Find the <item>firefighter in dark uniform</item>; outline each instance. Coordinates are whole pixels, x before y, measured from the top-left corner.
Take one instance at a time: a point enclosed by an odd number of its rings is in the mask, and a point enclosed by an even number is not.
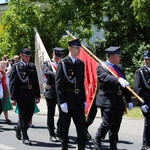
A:
[[[20,55],[21,60],[12,66],[12,69],[10,75],[10,93],[12,104],[15,105],[16,105],[17,102],[19,113],[19,119],[20,121],[17,126],[14,127],[16,134],[17,139],[20,140],[21,138],[21,136],[23,136],[23,144],[30,145],[32,145],[31,141],[30,141],[28,136],[27,131],[29,127],[28,123],[29,123],[34,113],[34,109],[35,99],[38,104],[40,101],[40,91],[38,79],[36,69],[34,64],[30,62],[31,50],[27,48],[25,48],[21,50]]]
[[[144,124],[143,141],[141,150],[150,150],[150,108],[149,110],[150,106],[150,50],[148,50],[144,52],[144,61],[145,65],[142,67],[136,70],[135,75],[135,80],[134,84],[135,92],[143,99],[145,103],[143,104],[141,104],[139,103],[141,109],[144,116]]]
[[[56,91],[59,109],[60,113],[59,120],[60,121],[59,126],[59,134],[62,144],[62,150],[68,150],[68,140],[69,142],[68,136],[69,128],[71,120],[72,117],[76,127],[77,135],[78,150],[85,150],[86,135],[85,128],[85,120],[84,109],[86,105],[85,91],[84,86],[84,63],[80,60],[77,57],[80,51],[81,44],[79,40],[77,39],[76,39],[68,42],[69,55],[60,61],[57,68],[56,75]]]
[[[101,139],[104,139],[107,133],[108,131],[109,133],[110,150],[117,150],[118,134],[120,126],[122,120],[122,116],[124,111],[124,107],[123,96],[123,94],[128,104],[129,109],[133,109],[133,104],[131,101],[131,97],[129,92],[125,87],[129,85],[129,84],[125,79],[125,75],[123,69],[119,64],[120,60],[121,60],[120,51],[120,47],[112,46],[105,50],[106,52],[106,56],[107,60],[104,64],[109,68],[115,73],[117,77],[113,76],[103,65],[99,65],[97,69],[98,85],[98,92],[96,98],[96,105],[101,108],[102,122],[96,133],[95,137],[93,138],[93,142],[96,150],[101,150]]]
[[[47,125],[49,132],[50,136],[50,140],[54,142],[57,142],[59,140],[56,135],[58,135],[55,132],[55,126],[54,121],[55,109],[57,102],[55,86],[55,81],[56,71],[58,63],[61,59],[64,53],[64,49],[62,48],[56,47],[54,48],[53,49],[52,59],[51,61],[47,61],[43,63],[43,72],[46,77],[46,84],[45,91],[44,95],[46,100],[47,106]]]

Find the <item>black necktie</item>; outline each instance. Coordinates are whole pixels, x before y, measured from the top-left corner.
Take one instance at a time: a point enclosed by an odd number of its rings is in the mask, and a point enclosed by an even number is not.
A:
[[[29,67],[27,63],[26,62],[25,67],[28,74],[29,69],[28,71],[28,67]]]
[[[77,61],[76,58],[73,65],[74,69],[74,73],[76,74],[77,65]]]
[[[29,65],[26,63],[24,63],[24,66],[27,67]]]
[[[74,64],[75,66],[77,63],[77,59],[75,59]]]

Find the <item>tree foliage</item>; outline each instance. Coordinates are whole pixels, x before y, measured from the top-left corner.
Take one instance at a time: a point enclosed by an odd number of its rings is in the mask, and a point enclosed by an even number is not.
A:
[[[138,51],[142,56],[143,51],[148,48],[148,44],[150,43],[150,35],[149,37],[150,29],[150,0],[96,0],[98,1],[90,0],[62,0],[64,1],[56,0],[10,0],[8,9],[2,17],[2,20],[0,24],[0,36],[1,40],[0,47],[0,55],[8,53],[10,55],[17,53],[21,48],[27,46],[32,48],[34,54],[34,28],[36,28],[39,33],[48,52],[51,53],[51,49],[56,46],[61,46],[67,48],[67,39],[63,39],[61,36],[65,34],[65,30],[70,30],[74,34],[81,39],[86,38],[88,44],[89,44],[88,48],[95,54],[102,59],[105,59],[104,49],[112,45],[117,45],[121,46],[122,50],[122,63],[127,69],[132,75],[137,67],[138,62],[142,63],[142,58],[137,55]],[[89,40],[93,33],[92,29],[92,25],[96,26],[98,29],[103,28],[104,34],[105,39],[98,39],[93,43]]]
[[[134,15],[136,19],[140,24],[142,27],[150,27],[150,10],[149,12],[150,8],[150,1],[148,0],[133,0],[132,3],[131,7],[132,6],[134,11]]]
[[[4,51],[2,52],[13,54],[17,54],[19,50],[23,48],[24,47],[29,47],[29,48],[33,47],[33,42],[32,45],[30,41],[34,39],[34,31],[33,27],[35,27],[37,22],[40,23],[40,11],[38,8],[38,6],[31,3],[30,4],[28,0],[18,1],[13,0],[9,3],[8,8],[8,10],[6,11],[2,17],[1,26],[3,26],[4,27],[2,36],[1,41],[1,43],[5,43],[5,47],[2,46],[4,45],[0,45],[0,49]]]
[[[7,11],[6,11],[2,17],[1,23],[0,27],[4,27],[1,36],[1,43],[0,45],[1,55],[4,53],[9,53],[7,54],[12,55],[18,53],[20,49],[24,47],[28,47],[32,49],[34,54],[34,29],[35,27],[38,31],[48,52],[52,52],[50,51],[53,47],[58,46],[59,42],[66,29],[68,29],[74,33],[81,33],[81,29],[83,31],[80,37],[82,38],[84,37],[88,38],[92,36],[92,32],[90,29],[91,24],[85,24],[85,22],[80,18],[80,14],[78,14],[78,10],[76,5],[76,9],[74,5],[72,5],[72,1],[64,0],[66,1],[51,1],[21,0],[17,1],[15,0],[11,0],[9,3]],[[71,22],[71,25],[69,25],[69,22]]]

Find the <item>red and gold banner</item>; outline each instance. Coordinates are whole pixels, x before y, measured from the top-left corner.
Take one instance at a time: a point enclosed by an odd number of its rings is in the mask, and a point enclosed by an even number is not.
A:
[[[92,104],[95,97],[96,92],[97,88],[97,78],[96,69],[98,65],[98,63],[85,51],[81,48],[80,54],[79,54],[78,58],[84,62],[85,64],[85,79],[84,83],[86,92],[86,99],[87,105],[85,109],[85,114],[88,114],[90,110]]]

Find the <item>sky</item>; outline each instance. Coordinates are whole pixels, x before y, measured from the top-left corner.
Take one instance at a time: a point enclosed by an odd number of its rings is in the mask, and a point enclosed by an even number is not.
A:
[[[0,3],[4,3],[6,1],[4,0],[0,0]]]

